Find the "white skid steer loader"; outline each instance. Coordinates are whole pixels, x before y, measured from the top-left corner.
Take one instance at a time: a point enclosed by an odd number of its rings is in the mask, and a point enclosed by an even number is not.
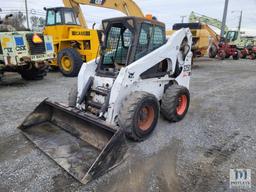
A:
[[[165,119],[174,122],[182,120],[188,110],[190,99],[189,88],[192,54],[191,50],[192,36],[189,29],[182,29],[176,32],[170,37],[166,39],[165,25],[157,21],[134,17],[123,17],[119,18],[103,20],[103,32],[101,43],[101,49],[99,58],[82,66],[78,79],[78,84],[71,92],[69,99],[69,106],[52,102],[45,100],[29,115],[19,127],[25,135],[43,151],[74,177],[84,184],[102,175],[114,167],[121,161],[126,149],[126,137],[136,141],[140,141],[148,137],[156,127],[160,111]]]

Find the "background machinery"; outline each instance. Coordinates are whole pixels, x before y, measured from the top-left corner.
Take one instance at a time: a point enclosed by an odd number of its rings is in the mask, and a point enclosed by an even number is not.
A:
[[[63,0],[64,6],[66,7],[52,8],[47,9],[46,24],[44,31],[44,34],[53,36],[55,53],[56,53],[57,57],[51,64],[51,68],[55,68],[59,67],[60,71],[66,76],[71,77],[77,76],[78,73],[81,67],[84,62],[88,62],[96,58],[99,50],[99,42],[98,31],[93,29],[89,29],[88,27],[82,11],[80,5],[87,5],[111,9],[117,10],[123,13],[128,16],[133,16],[144,17],[144,16],[141,10],[134,1],[130,0],[124,0],[120,1],[116,0],[105,0],[101,1],[85,0]]]
[[[199,23],[197,22],[207,24],[214,27],[218,29],[221,29],[222,23],[222,22],[217,19],[207,16],[197,13],[192,11],[189,16],[189,22],[192,23]],[[227,26],[225,24],[225,32],[228,32],[229,30]]]
[[[244,35],[246,33],[241,31],[241,27],[240,24],[237,30],[230,30],[226,25],[225,28],[225,36],[221,41],[218,54],[220,58],[224,59],[225,58],[229,58],[227,57],[233,56],[234,59],[238,59],[240,56],[244,58],[248,56],[245,54],[251,55],[252,52],[253,54],[253,48],[255,39],[253,37],[249,37]],[[192,12],[191,13],[189,18],[189,22],[198,22],[206,24],[214,27],[218,29],[221,29],[222,22],[214,18],[209,17],[198,13]],[[217,48],[211,46],[210,50],[213,49],[215,50]]]
[[[53,42],[51,37],[40,33],[35,33],[28,31],[16,31],[12,26],[8,25],[8,18],[13,15],[7,15],[3,21],[0,21],[0,79],[5,72],[16,72],[20,73],[23,79],[28,80],[38,80],[42,79],[47,74],[48,62],[54,58]]]
[[[216,47],[217,47],[219,41],[219,37],[207,24],[199,23],[177,23],[173,25],[173,29],[172,31],[168,31],[167,34],[170,35],[174,33],[176,31],[182,28],[188,28],[190,29],[193,36],[193,44],[192,48],[193,56],[196,57],[202,57],[206,55],[209,49],[209,56],[212,58],[216,57],[217,53],[217,49],[213,49]]]
[[[103,20],[102,24],[103,28],[100,57],[83,65],[79,73],[77,85],[70,94],[68,106],[45,100],[26,118],[19,128],[25,135],[43,151],[74,177],[84,184],[102,175],[117,165],[124,156],[126,143],[125,136],[136,141],[140,141],[147,138],[153,131],[157,124],[160,111],[165,119],[174,122],[182,120],[188,111],[190,99],[189,88],[192,54],[191,50],[192,36],[189,29],[182,29],[174,33],[170,38],[166,39],[165,25],[158,21],[135,17],[121,17],[112,19]]]
[[[253,60],[256,59],[256,46],[255,44],[253,45],[249,45],[245,47],[245,48],[241,50],[241,58],[245,59],[246,58]],[[255,42],[254,38],[253,41]]]

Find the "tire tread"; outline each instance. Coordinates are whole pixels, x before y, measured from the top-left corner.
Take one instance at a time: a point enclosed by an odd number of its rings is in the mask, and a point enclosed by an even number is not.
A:
[[[125,135],[130,139],[134,140],[135,141],[141,141],[144,139],[137,135],[133,129],[133,116],[136,110],[138,103],[145,97],[154,97],[154,96],[146,92],[142,92],[136,91],[137,92],[133,92],[132,94],[125,98],[121,105],[120,112],[118,118],[119,125],[123,128],[124,128]]]
[[[61,72],[64,76],[69,77],[77,77],[81,67],[83,63],[83,61],[80,54],[79,53],[76,49],[72,48],[67,48],[63,49],[59,52],[58,57],[58,64]],[[61,59],[63,55],[66,55],[71,56],[71,57],[73,61],[73,69],[72,71],[68,73],[63,70],[60,63],[61,63]]]
[[[177,97],[178,93],[183,92],[187,92],[188,96],[188,106],[189,104],[189,91],[185,87],[178,85],[175,84],[167,88],[162,98],[161,110],[161,114],[162,114],[164,118],[171,122],[177,122],[181,120],[177,115],[176,109],[177,105]]]

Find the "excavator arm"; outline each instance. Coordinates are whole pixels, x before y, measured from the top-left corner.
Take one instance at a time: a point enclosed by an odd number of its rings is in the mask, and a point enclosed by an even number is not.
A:
[[[69,7],[74,9],[76,13],[80,23],[82,27],[88,28],[87,25],[86,21],[82,12],[80,5],[88,5],[98,7],[111,9],[119,11],[123,13],[128,16],[131,16],[144,17],[144,15],[142,11],[136,3],[132,0],[63,0],[64,5],[65,7]]]
[[[222,23],[222,22],[214,18],[209,17],[198,13],[196,13],[192,11],[189,17],[189,22],[193,23],[198,22],[213,26],[219,29],[221,29]],[[228,27],[226,25],[225,27],[225,31],[228,31]]]
[[[220,40],[220,36],[206,24],[205,25],[204,23],[203,28],[207,30],[211,38],[210,40],[210,44],[215,43],[213,44],[217,44]]]

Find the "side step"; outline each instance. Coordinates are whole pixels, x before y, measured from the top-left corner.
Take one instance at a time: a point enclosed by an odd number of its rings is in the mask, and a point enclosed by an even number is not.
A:
[[[103,105],[100,103],[99,103],[92,101],[88,101],[87,103],[88,105],[98,109],[101,109]]]
[[[91,89],[92,92],[94,92],[99,95],[106,96],[108,95],[108,92],[104,90],[98,89],[99,88],[95,89]]]

